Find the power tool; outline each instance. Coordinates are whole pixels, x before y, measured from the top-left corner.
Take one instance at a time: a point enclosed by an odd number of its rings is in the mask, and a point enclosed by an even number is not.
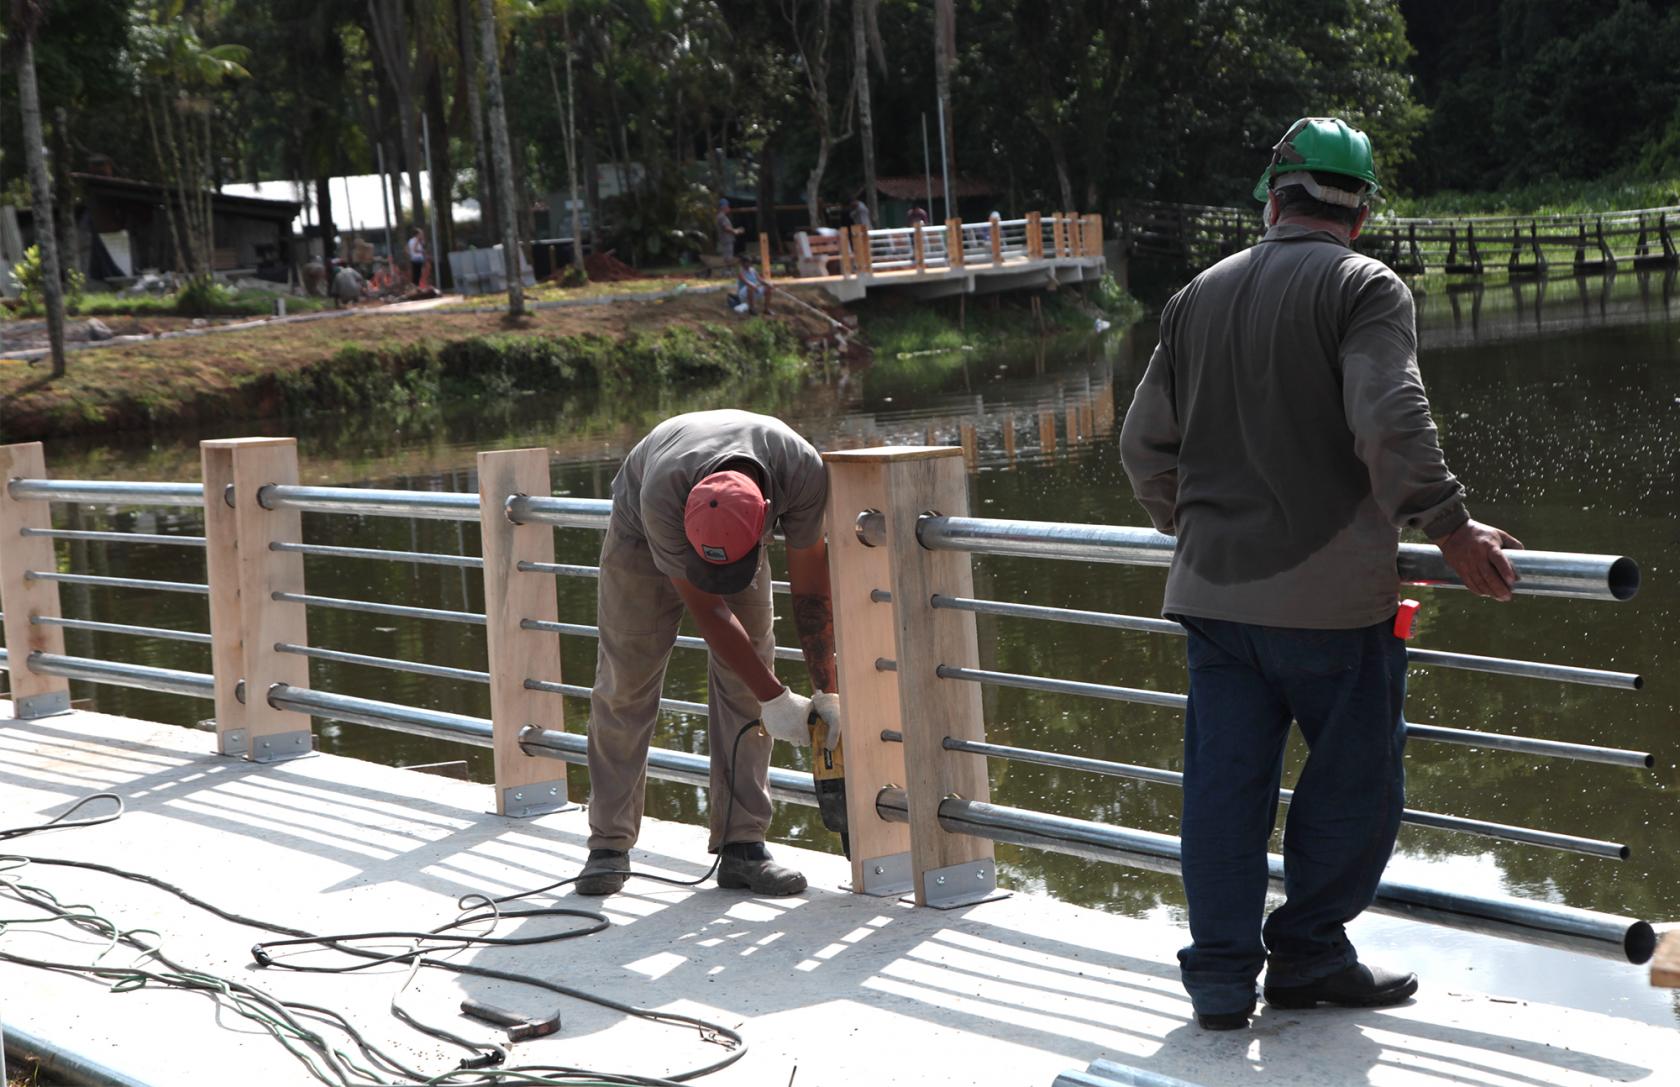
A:
[[[843,852],[850,859],[846,796],[843,764],[842,743],[837,737],[832,746],[828,745],[828,727],[819,714],[812,712],[808,718],[811,740],[815,789],[819,812],[824,827],[840,836]]]

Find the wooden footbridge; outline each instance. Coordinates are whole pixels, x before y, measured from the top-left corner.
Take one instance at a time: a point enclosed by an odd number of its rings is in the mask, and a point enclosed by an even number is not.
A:
[[[1402,274],[1440,273],[1479,277],[1496,271],[1518,278],[1542,278],[1554,275],[1612,275],[1621,270],[1671,268],[1680,263],[1675,237],[1680,231],[1680,206],[1578,215],[1417,218],[1378,218],[1369,222],[1354,248],[1380,260]],[[1139,201],[1123,205],[1117,222],[1122,254],[1182,261],[1196,271],[1257,242],[1263,231],[1258,209]]]
[[[795,262],[801,283],[821,286],[839,302],[862,300],[870,291],[889,289],[924,298],[1031,289],[1096,280],[1105,273],[1102,216],[1069,212],[1043,213],[1035,211],[1013,220],[994,215],[983,221],[965,222],[953,218],[941,225],[872,229],[855,225],[835,232],[795,235]],[[759,235],[760,267],[771,269],[768,237]]]

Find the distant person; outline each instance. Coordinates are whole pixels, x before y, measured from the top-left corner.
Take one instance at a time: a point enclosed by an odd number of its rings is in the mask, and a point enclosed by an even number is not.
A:
[[[1470,519],[1462,486],[1446,465],[1418,369],[1413,297],[1404,282],[1382,263],[1351,250],[1378,186],[1369,138],[1336,118],[1306,118],[1294,124],[1277,144],[1253,195],[1266,206],[1262,241],[1202,272],[1165,305],[1157,345],[1123,423],[1120,454],[1135,493],[1159,531],[1177,536],[1162,612],[1186,630],[1188,683],[1183,771],[1182,868],[1192,944],[1179,952],[1182,979],[1202,1029],[1235,1030],[1248,1026],[1263,966],[1265,1001],[1275,1009],[1403,1004],[1418,988],[1416,975],[1362,964],[1344,926],[1371,905],[1393,848],[1404,805],[1406,645],[1396,627],[1399,529],[1422,531],[1474,593],[1508,601],[1516,575],[1504,550],[1522,545],[1508,534]],[[1285,901],[1264,917],[1269,881],[1266,857],[1291,721],[1299,725],[1308,750],[1289,809],[1283,843]]]
[[[419,285],[423,274],[426,260],[426,249],[424,231],[416,226],[407,244],[407,252],[411,273],[411,280],[414,285]]]
[[[737,313],[749,313],[755,310],[764,314],[770,313],[770,285],[764,282],[749,256],[743,253],[738,258],[737,286],[733,306]]]
[[[312,297],[319,297],[328,293],[328,274],[326,266],[320,257],[312,255],[302,268],[302,280],[305,293]]]
[[[861,196],[854,199],[849,209],[852,223],[862,227],[865,231],[872,229],[872,221],[869,208]]]
[[[336,304],[342,306],[361,300],[365,284],[363,277],[353,266],[346,264],[339,268],[332,281],[331,292]]]
[[[907,225],[912,228],[924,227],[929,223],[929,215],[927,211],[919,206],[913,206],[908,215]]]
[[[729,200],[720,198],[715,223],[717,238],[717,254],[725,260],[734,260],[736,239],[744,233],[743,229],[735,226],[732,221]]]

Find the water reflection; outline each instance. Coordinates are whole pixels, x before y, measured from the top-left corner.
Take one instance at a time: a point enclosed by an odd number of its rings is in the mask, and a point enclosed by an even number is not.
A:
[[[1421,298],[1423,367],[1450,462],[1467,483],[1473,512],[1539,547],[1633,554],[1646,570],[1645,590],[1629,605],[1524,598],[1501,607],[1448,591],[1426,594],[1415,646],[1640,671],[1648,686],[1638,693],[1443,670],[1414,669],[1408,715],[1419,722],[1654,750],[1655,774],[1415,742],[1407,755],[1411,807],[1629,842],[1635,856],[1622,864],[1413,827],[1403,829],[1395,869],[1410,878],[1479,882],[1477,886],[1666,921],[1680,903],[1680,861],[1663,843],[1675,824],[1676,749],[1672,738],[1680,679],[1668,670],[1680,617],[1680,485],[1680,324],[1671,310],[1674,275],[1640,274],[1577,285],[1536,282]],[[545,444],[554,450],[556,493],[604,497],[619,458],[654,421],[675,412],[729,403],[782,414],[824,447],[934,442],[961,446],[973,470],[972,508],[988,516],[1141,524],[1111,439],[1154,340],[1145,327],[1129,335],[1006,356],[966,353],[921,357],[820,383],[766,383],[695,394],[651,390],[641,403],[604,404],[590,397],[532,397],[491,410],[260,429],[299,432],[306,481],[474,491],[473,453],[480,449]],[[1175,712],[1133,704],[1077,701],[1032,691],[985,688],[987,735],[1000,742],[1181,770],[1181,724]],[[980,616],[982,667],[1174,691],[1184,690],[1181,639]],[[998,802],[1175,833],[1180,799],[1174,788],[999,761],[991,769]],[[982,557],[974,571],[979,596],[1135,614],[1156,613],[1164,577],[1160,570]],[[1013,880],[1073,901],[1141,914],[1182,905],[1176,878],[1006,847],[999,851]],[[316,610],[309,639],[318,646],[481,669],[487,666],[481,629]],[[479,611],[482,583],[465,570],[310,558],[310,592]],[[305,515],[309,542],[475,554],[479,540],[471,524]],[[484,716],[490,711],[484,688],[313,660],[311,681],[321,688]],[[197,453],[186,438],[50,452],[54,474],[136,478],[197,478]],[[67,615],[205,630],[204,600],[64,586]],[[323,748],[404,765],[465,757],[479,780],[490,773],[486,752],[363,727],[322,725]],[[1571,961],[1549,997],[1655,1018],[1670,1013],[1633,970]],[[196,581],[203,555],[162,546],[74,543],[60,551],[68,569]],[[68,631],[69,652],[208,671],[203,648]],[[209,713],[207,704],[164,695],[76,686],[104,711],[185,723]],[[201,530],[194,512],[67,509],[62,524],[180,534]],[[702,821],[706,799],[694,788],[655,784],[649,814]],[[1540,952],[1484,940],[1490,979],[1528,977]],[[677,649],[666,690],[675,697],[704,699],[704,656]],[[781,839],[831,846],[812,811],[784,807],[772,832]],[[561,618],[592,621],[594,582],[559,578]],[[595,646],[586,638],[561,638],[567,681],[590,683]],[[676,715],[662,721],[660,744],[703,751],[704,723]],[[557,562],[592,563],[600,538],[586,530],[557,532]],[[574,791],[587,790],[581,769],[572,769]],[[588,707],[569,702],[575,728]],[[785,620],[777,642],[794,645]]]

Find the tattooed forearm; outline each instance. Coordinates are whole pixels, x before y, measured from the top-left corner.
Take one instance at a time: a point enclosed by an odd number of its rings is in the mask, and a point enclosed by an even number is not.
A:
[[[827,596],[809,595],[794,595],[793,600],[794,618],[802,649],[815,690],[835,692],[834,634],[831,599]]]

